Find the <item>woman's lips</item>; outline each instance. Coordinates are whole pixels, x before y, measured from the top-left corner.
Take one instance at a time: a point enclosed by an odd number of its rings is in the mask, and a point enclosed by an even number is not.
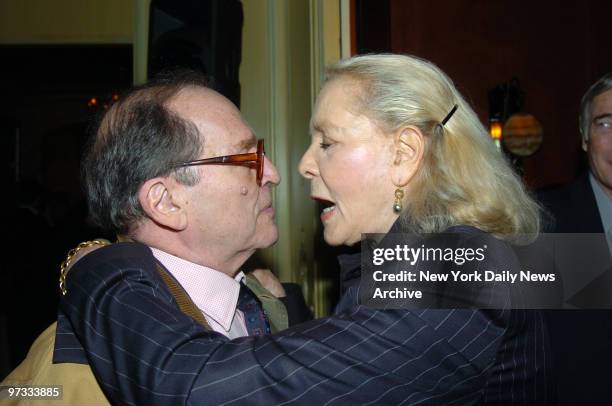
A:
[[[335,214],[336,208],[335,204],[334,206],[331,206],[324,209],[323,210],[320,216],[322,222],[325,222],[332,218]]]
[[[336,205],[331,201],[327,199],[312,195],[311,198],[324,206],[320,216],[322,222],[327,221],[333,217],[336,211]]]

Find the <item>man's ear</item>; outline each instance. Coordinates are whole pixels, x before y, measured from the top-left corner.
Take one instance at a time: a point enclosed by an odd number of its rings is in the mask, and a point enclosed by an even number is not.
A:
[[[588,142],[587,138],[583,135],[581,138],[582,142],[581,144],[582,146],[582,150],[585,152],[589,151],[588,150]]]
[[[146,215],[153,221],[159,225],[176,231],[180,231],[185,229],[187,225],[187,215],[184,202],[179,184],[169,177],[158,177],[146,181],[141,187],[139,191],[139,201]]]
[[[391,170],[392,180],[395,186],[399,187],[403,187],[407,185],[416,173],[424,156],[425,146],[425,138],[421,131],[417,127],[411,126],[406,126],[395,131],[393,135],[393,147],[395,152]]]

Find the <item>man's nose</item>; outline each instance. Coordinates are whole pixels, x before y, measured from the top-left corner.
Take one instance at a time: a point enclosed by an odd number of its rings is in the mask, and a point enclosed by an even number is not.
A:
[[[271,183],[275,185],[280,184],[281,178],[277,168],[268,157],[264,157],[264,170],[262,180],[262,186],[266,185],[267,183]]]

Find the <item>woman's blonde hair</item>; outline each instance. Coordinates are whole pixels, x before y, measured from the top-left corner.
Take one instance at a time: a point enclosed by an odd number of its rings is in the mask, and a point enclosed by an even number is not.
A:
[[[361,83],[362,91],[358,98],[359,108],[385,131],[389,132],[405,126],[417,126],[426,137],[427,143],[422,165],[411,182],[402,217],[404,225],[411,231],[422,233],[441,232],[454,225],[470,225],[509,241],[524,241],[525,236],[533,236],[540,231],[540,206],[528,194],[522,182],[502,153],[499,152],[475,113],[457,90],[450,79],[437,67],[430,62],[411,56],[388,54],[353,56],[327,68],[327,81],[340,77],[348,77]],[[457,109],[444,126],[441,122],[456,104]]]

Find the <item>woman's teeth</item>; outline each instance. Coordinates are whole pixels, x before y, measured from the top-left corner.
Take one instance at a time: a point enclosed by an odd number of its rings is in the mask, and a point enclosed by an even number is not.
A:
[[[328,207],[327,207],[323,209],[323,213],[326,213],[332,211],[334,208],[335,210],[335,205],[332,206]]]

